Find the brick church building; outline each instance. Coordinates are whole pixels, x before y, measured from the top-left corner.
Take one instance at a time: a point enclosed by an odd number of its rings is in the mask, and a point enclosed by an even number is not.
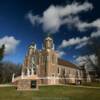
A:
[[[44,40],[43,44],[43,48],[40,50],[37,49],[35,43],[33,43],[29,46],[27,54],[26,54],[22,68],[21,76],[17,77],[14,77],[14,74],[12,78],[12,82],[16,85],[17,89],[22,90],[29,90],[34,88],[38,89],[38,86],[41,85],[53,85],[70,84],[80,84],[86,80],[91,81],[91,79],[89,75],[87,76],[86,74],[84,69],[80,69],[74,64],[68,61],[66,61],[58,57],[58,54],[54,47],[54,44],[53,40],[50,36],[47,36]],[[87,80],[86,78],[87,77]]]

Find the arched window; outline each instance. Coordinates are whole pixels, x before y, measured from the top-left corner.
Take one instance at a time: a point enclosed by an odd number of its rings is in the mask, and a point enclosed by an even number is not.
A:
[[[30,76],[32,73],[30,68],[29,71]]]
[[[64,67],[62,71],[64,72],[62,72],[64,77],[65,75],[65,69]]]
[[[55,61],[55,57],[56,56],[52,55],[52,62],[54,65]]]
[[[32,64],[35,64],[35,57],[33,55],[32,60]]]
[[[60,73],[59,66],[58,68],[58,75]]]
[[[36,68],[33,68],[34,72],[34,75],[36,75]]]

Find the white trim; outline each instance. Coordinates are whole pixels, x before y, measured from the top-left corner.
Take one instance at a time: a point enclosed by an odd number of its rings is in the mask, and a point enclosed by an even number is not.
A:
[[[78,79],[80,78],[65,78],[53,77],[38,77],[38,79],[73,79],[78,80],[82,80],[82,78]]]

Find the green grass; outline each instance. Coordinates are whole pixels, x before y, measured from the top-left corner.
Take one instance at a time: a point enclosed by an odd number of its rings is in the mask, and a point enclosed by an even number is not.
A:
[[[96,87],[100,87],[100,82],[92,82],[90,83],[84,83],[83,86],[91,86]]]
[[[13,87],[0,87],[0,100],[100,100],[100,89],[96,89],[88,88],[90,89],[78,87],[68,86],[43,86],[41,87],[40,87],[39,91],[18,91]]]

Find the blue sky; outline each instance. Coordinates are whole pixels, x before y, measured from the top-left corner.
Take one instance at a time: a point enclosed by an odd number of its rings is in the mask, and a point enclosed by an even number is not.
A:
[[[75,60],[76,59],[82,55],[85,48],[88,45],[87,40],[91,38],[99,39],[100,35],[100,12],[99,14],[100,5],[99,7],[100,1],[98,0],[70,0],[0,0],[0,45],[5,44],[6,46],[6,53],[4,59],[4,61],[11,61],[15,63],[22,63],[24,59],[28,47],[31,43],[33,41],[37,44],[37,48],[40,49],[42,48],[42,44],[43,40],[48,33],[51,33],[51,35],[54,40],[55,46],[58,52],[60,57],[62,57],[62,58],[70,61],[76,63]]]

